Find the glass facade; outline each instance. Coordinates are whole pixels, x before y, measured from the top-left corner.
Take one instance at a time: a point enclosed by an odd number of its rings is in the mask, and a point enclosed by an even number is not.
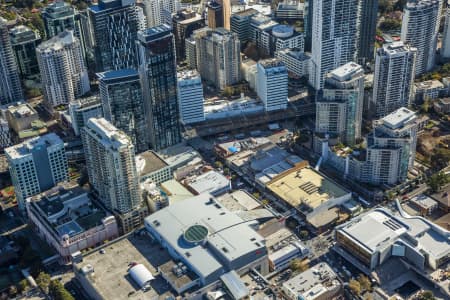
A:
[[[174,40],[170,27],[166,25],[162,25],[138,32],[139,71],[142,84],[146,113],[149,129],[149,139],[151,147],[155,150],[163,149],[178,143],[181,141],[179,110],[177,96],[177,85],[176,62]]]
[[[143,101],[142,91],[139,76],[137,71],[129,69],[129,70],[112,71],[97,74],[99,81],[99,87],[105,119],[111,122],[114,126],[123,131],[130,137],[138,153],[148,150],[147,131]]]
[[[96,68],[99,72],[132,68],[136,67],[135,44],[139,23],[136,7],[133,1],[129,1],[124,4],[119,0],[113,1],[99,1],[98,5],[91,6],[88,11],[93,36],[92,40],[93,44]]]

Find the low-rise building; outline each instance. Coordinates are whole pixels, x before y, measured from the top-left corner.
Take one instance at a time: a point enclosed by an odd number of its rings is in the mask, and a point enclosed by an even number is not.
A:
[[[262,207],[261,203],[257,201],[254,197],[244,190],[238,190],[231,193],[226,194],[217,198],[218,201],[228,209],[231,211],[249,211],[261,208]]]
[[[135,157],[136,163],[136,168],[138,173],[139,179],[141,183],[149,179],[153,182],[157,184],[169,180],[173,178],[172,171],[169,165],[153,151],[150,150],[145,152],[141,153]]]
[[[257,46],[259,48],[267,55],[273,56],[278,51],[288,48],[296,48],[302,51],[304,50],[304,34],[296,31],[292,26],[279,24],[273,20],[258,16],[254,16],[252,19],[254,30],[254,34],[252,35]]]
[[[282,200],[291,207],[295,209],[305,216],[308,223],[312,226],[314,230],[320,231],[333,224],[339,217],[339,211],[338,206],[351,199],[351,193],[314,169],[310,167],[306,161],[279,175],[267,183],[267,189],[278,198]]]
[[[165,182],[161,183],[160,188],[163,193],[168,197],[169,201],[170,205],[171,204],[188,199],[194,196],[193,194],[180,183],[176,180],[172,179]]]
[[[439,99],[434,102],[433,103],[433,107],[436,112],[445,114],[450,112],[450,98],[442,98],[440,99]]]
[[[197,176],[195,176],[186,180],[185,184],[194,194],[198,195],[204,193],[209,193],[214,196],[218,196],[227,192],[231,190],[231,182],[228,178],[216,171],[212,170]]]
[[[420,195],[415,196],[409,200],[410,203],[417,208],[421,215],[424,216],[429,215],[437,209],[438,209],[438,202],[424,194],[420,194]]]
[[[101,245],[104,241],[111,240],[118,237],[118,226],[115,218],[104,210],[93,201],[88,193],[76,184],[66,182],[59,184],[55,187],[47,191],[31,197],[27,199],[26,207],[29,220],[33,224],[38,235],[54,248],[59,255],[62,262],[69,262],[72,254],[85,249]]]
[[[158,187],[151,179],[147,179],[140,184],[140,189],[142,193],[142,199],[147,205],[151,214],[169,205],[169,197],[164,193]]]
[[[271,253],[268,255],[270,269],[274,271],[279,271],[287,268],[290,264],[293,259],[302,258],[309,254],[309,250],[303,245],[298,241],[294,241],[296,242],[291,243],[286,246]]]
[[[260,115],[264,113],[265,106],[261,101],[257,99],[253,99],[246,97],[241,94],[242,97],[236,100],[231,101],[224,99],[209,101],[205,102],[204,108],[206,121],[222,119],[225,120],[232,117],[235,118],[240,116],[244,117],[248,115],[260,114]]]
[[[299,1],[293,0],[295,1],[285,1],[280,3],[279,2],[275,11],[275,16],[277,19],[288,20],[298,20],[303,19],[304,15],[305,3]]]
[[[294,75],[300,77],[308,77],[310,70],[310,64],[311,56],[307,53],[304,52],[299,49],[293,49],[287,48],[276,52],[275,55],[278,58],[284,63],[288,71]]]
[[[337,227],[335,235],[337,250],[344,258],[354,262],[355,266],[368,273],[392,257],[399,257],[420,270],[425,272],[425,268],[437,269],[450,259],[450,236],[449,232],[421,217],[414,217],[398,215],[381,208],[377,208],[350,220],[350,221]]]
[[[249,297],[250,291],[241,279],[239,275],[236,273],[237,272],[233,270],[221,276],[220,279],[223,284],[224,289],[227,294],[233,299],[238,300],[248,299]]]
[[[175,290],[181,293],[194,286],[205,286],[218,281],[223,274],[233,270],[240,274],[247,272],[252,268],[259,270],[263,275],[268,273],[267,252],[264,239],[252,227],[256,226],[258,222],[245,222],[235,213],[231,212],[220,204],[209,194],[205,193],[167,207],[151,215],[145,219],[145,227],[154,239],[160,243],[170,254],[173,260],[180,261],[182,265],[169,266],[169,268],[160,268],[161,274]],[[190,275],[191,281],[187,280],[181,284],[175,275],[179,273],[182,277],[185,274],[193,273],[194,277]]]
[[[291,300],[301,299],[316,300],[335,299],[343,293],[343,287],[332,268],[327,264],[322,262],[314,266],[298,275],[283,283],[282,289],[287,297]]]
[[[153,276],[157,277],[158,268],[165,262],[171,259],[167,251],[162,251],[160,245],[155,243],[145,234],[145,230],[141,230],[140,233],[127,235],[104,245],[92,251],[85,252],[80,259],[73,259],[73,268],[76,279],[90,299],[100,300],[115,299],[169,299],[174,296],[169,290],[168,286],[164,284],[159,285],[159,289],[144,290],[133,281],[129,273],[130,269],[134,266],[142,264]]]
[[[30,104],[18,102],[18,103],[8,106],[5,113],[9,126],[18,136],[21,131],[32,128],[33,122],[40,120],[37,112]]]
[[[228,167],[240,175],[246,177],[260,187],[264,189],[268,183],[282,173],[300,164],[304,163],[303,159],[295,155],[289,153],[283,149],[275,145],[266,138],[251,138],[238,141],[233,141],[216,146],[215,150],[220,155],[226,157],[225,162]]]
[[[429,80],[427,81],[419,82],[414,84],[413,89],[414,98],[415,104],[422,104],[426,100],[434,100],[447,94],[447,90],[442,82],[438,80]]]
[[[178,144],[159,151],[158,154],[171,168],[174,171],[180,168],[198,160],[202,158],[199,153],[191,147],[182,144]]]

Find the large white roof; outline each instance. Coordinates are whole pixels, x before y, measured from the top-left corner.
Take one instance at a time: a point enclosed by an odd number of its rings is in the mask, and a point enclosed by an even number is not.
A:
[[[265,253],[264,239],[250,227],[251,222],[247,222],[215,201],[214,197],[206,193],[173,204],[145,218],[146,227],[150,227],[172,248],[176,251],[199,276],[206,277],[214,273],[222,272],[223,267],[222,262],[230,263],[253,252],[256,259]],[[198,243],[191,243],[186,240],[185,232],[194,225],[199,225],[199,227],[207,229],[207,234],[203,241]]]
[[[129,273],[133,279],[139,286],[141,288],[142,288],[148,285],[150,281],[151,281],[155,278],[154,277],[148,269],[142,264],[138,264],[130,268]]]

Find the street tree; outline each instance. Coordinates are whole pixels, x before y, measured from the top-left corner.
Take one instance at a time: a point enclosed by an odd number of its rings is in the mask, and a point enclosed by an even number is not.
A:
[[[359,282],[357,280],[351,279],[348,284],[349,289],[356,295],[360,295],[361,291],[361,286]]]

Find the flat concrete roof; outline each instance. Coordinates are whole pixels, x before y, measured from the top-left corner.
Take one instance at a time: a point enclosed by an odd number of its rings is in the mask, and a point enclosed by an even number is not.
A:
[[[156,276],[158,267],[163,264],[169,261],[170,257],[167,252],[160,249],[160,245],[151,243],[150,239],[147,235],[139,236],[130,235],[127,237],[123,238],[104,247],[105,252],[102,255],[98,250],[87,255],[83,256],[83,261],[73,266],[77,271],[86,266],[91,265],[94,270],[94,274],[85,276],[88,281],[103,299],[154,299],[156,298],[163,299],[167,296],[171,295],[167,286],[161,276]],[[152,289],[144,293],[136,284],[128,273],[129,264],[133,262],[142,264],[155,276],[155,280],[151,281]]]
[[[212,193],[225,187],[230,186],[230,180],[223,175],[216,171],[212,170],[202,174],[198,176],[191,182],[189,182],[189,187],[199,194],[206,193],[204,192]]]
[[[218,275],[223,269],[222,261],[228,260],[230,262],[260,250],[261,257],[264,253],[264,239],[250,227],[253,222],[245,222],[236,214],[230,211],[221,205],[209,194],[205,193],[177,203],[156,212],[145,219],[146,226],[151,228],[172,248],[182,257],[197,275],[204,277]],[[206,235],[199,237],[206,240],[206,244],[192,243],[187,240],[185,234],[188,230],[192,229],[194,225],[207,229]]]
[[[410,203],[411,202],[421,207],[426,209],[430,208],[434,206],[437,206],[438,202],[427,196],[423,194],[420,194],[410,199]]]
[[[167,194],[169,198],[169,202],[172,203],[172,204],[192,197],[193,195],[190,191],[185,188],[184,186],[174,179],[172,179],[161,183],[161,188],[163,192]]]
[[[341,82],[350,80],[355,74],[363,74],[363,69],[360,65],[353,62],[350,62],[337,68],[331,71],[330,70],[330,75]]]
[[[408,109],[409,108],[402,107],[386,116],[382,119],[383,124],[387,126],[392,129],[395,129],[400,127],[409,122],[416,116],[415,112]]]
[[[407,231],[406,224],[401,223],[396,220],[391,218],[391,216],[382,211],[375,210],[363,215],[361,215],[354,219],[338,230],[340,230],[360,243],[370,252],[374,252],[379,248],[390,243],[391,242]]]
[[[337,281],[337,276],[329,265],[323,262],[316,265],[285,282],[283,285],[284,288],[289,290],[293,293],[303,297],[305,299],[316,299],[316,298],[330,290],[333,290],[341,285],[338,279]]]
[[[333,198],[341,197],[349,193],[336,184],[313,169],[309,167],[302,167],[297,168],[293,168],[285,173],[276,178],[267,184],[268,189],[270,190],[280,198],[294,207],[297,207],[304,203],[311,208],[314,209],[318,207],[323,203]]]
[[[440,258],[450,253],[450,233],[427,220],[421,217],[415,216],[404,217],[399,215],[394,215],[384,209],[376,209],[357,217],[345,224],[338,227],[338,231],[345,234],[370,252],[374,252],[384,248],[392,244],[397,240],[402,238],[405,233],[409,234],[409,239],[412,238],[416,240],[417,244],[416,248],[427,253],[435,258]]]
[[[162,150],[157,153],[172,167],[180,167],[189,163],[195,158],[200,156],[198,152],[194,150],[194,148],[180,144],[178,144],[171,147]]]
[[[238,190],[231,193],[226,194],[216,199],[220,202],[231,211],[237,211],[242,210],[249,211],[261,207],[261,204],[250,194],[243,190]]]
[[[168,166],[168,164],[163,160],[155,153],[152,151],[146,151],[136,156],[135,161],[136,159],[136,164],[137,170],[140,176],[152,173]]]
[[[13,159],[17,159],[26,156],[31,155],[32,150],[38,147],[45,147],[47,148],[51,146],[59,145],[63,146],[63,142],[59,136],[54,133],[48,133],[48,134],[30,139],[26,140],[23,142],[10,147],[5,149],[6,155]]]

